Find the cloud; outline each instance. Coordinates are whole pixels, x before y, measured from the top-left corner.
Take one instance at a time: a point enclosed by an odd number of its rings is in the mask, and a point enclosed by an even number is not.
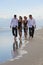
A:
[[[6,12],[0,12],[0,18],[9,18],[13,17],[14,13],[16,13],[18,17],[20,15],[25,16],[23,15],[29,16],[27,15],[31,14],[36,18],[42,18],[43,20],[43,8],[39,7],[40,8],[33,8],[35,9],[29,8],[31,9],[26,8],[28,9],[24,9],[13,11],[15,10]]]
[[[33,10],[32,9],[32,13],[36,18],[40,18],[43,19],[43,8],[37,8]]]

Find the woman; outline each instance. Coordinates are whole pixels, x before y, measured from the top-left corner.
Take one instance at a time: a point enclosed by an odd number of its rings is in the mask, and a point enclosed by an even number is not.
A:
[[[28,17],[24,16],[24,22],[23,20],[24,30],[24,34],[26,40],[27,38],[27,32],[28,28],[27,23],[28,23],[27,18]]]
[[[19,38],[21,41],[22,33],[22,18],[23,17],[19,16],[18,25],[18,29],[20,38]]]

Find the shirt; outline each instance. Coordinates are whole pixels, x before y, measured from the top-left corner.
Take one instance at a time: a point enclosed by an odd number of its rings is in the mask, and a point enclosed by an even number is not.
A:
[[[11,21],[11,22],[10,26],[13,27],[19,26],[18,25],[18,19],[16,18],[17,19],[13,18]]]
[[[36,24],[35,19],[31,18],[33,19],[28,19],[28,27],[32,28],[33,25],[35,28]]]

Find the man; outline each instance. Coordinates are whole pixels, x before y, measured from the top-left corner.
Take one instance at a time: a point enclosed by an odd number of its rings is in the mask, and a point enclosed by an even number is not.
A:
[[[14,15],[14,18],[12,18],[10,26],[11,29],[12,27],[12,33],[14,37],[14,42],[16,45],[16,49],[18,47],[16,39],[17,35],[17,30],[18,24],[18,20],[16,15]]]
[[[34,35],[34,31],[36,27],[36,23],[34,18],[31,16],[33,15],[29,15],[28,23],[29,29],[29,40],[31,37],[32,39]]]

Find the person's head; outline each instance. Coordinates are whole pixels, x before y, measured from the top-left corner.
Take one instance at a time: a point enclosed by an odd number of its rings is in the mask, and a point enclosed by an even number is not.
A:
[[[27,18],[28,17],[24,16],[24,20],[27,20]]]
[[[15,14],[14,16],[15,20],[17,16]]]
[[[19,20],[22,21],[22,16],[19,16]]]
[[[32,19],[32,15],[30,13],[29,18]]]

